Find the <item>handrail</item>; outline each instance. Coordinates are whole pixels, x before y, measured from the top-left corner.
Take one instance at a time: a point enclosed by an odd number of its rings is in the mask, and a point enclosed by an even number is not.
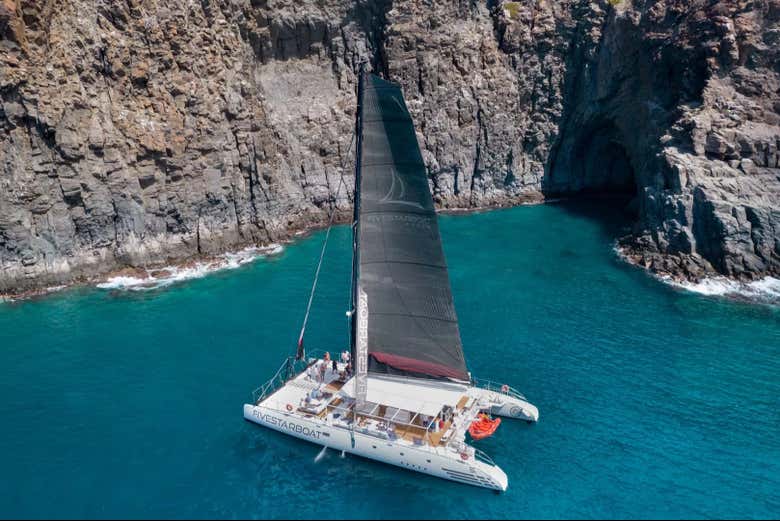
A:
[[[477,460],[495,467],[497,466],[493,460],[484,452],[476,448],[472,447],[474,450],[474,455]]]
[[[262,385],[254,390],[252,394],[255,404],[257,404],[286,383],[288,381],[315,360],[323,358],[325,351],[317,351],[307,356],[305,360],[298,360],[291,356],[286,358],[275,374]]]
[[[263,400],[270,394],[280,388],[289,380],[297,362],[293,357],[287,357],[272,377],[259,387],[252,392],[253,399],[255,404],[259,404]]]
[[[297,375],[312,363],[317,360],[322,359],[325,351],[321,350],[308,355],[305,360],[298,360],[291,356],[286,358],[274,375],[262,385],[254,390],[252,394],[255,404],[257,404]]]
[[[472,381],[475,386],[486,389],[490,391],[514,397],[526,401],[528,400],[524,395],[512,387],[505,384],[500,385],[492,381],[472,378]],[[506,391],[501,389],[506,387]]]
[[[328,351],[331,355],[331,360],[336,360],[340,362],[340,358],[335,358],[338,356],[340,357],[341,351],[326,350],[321,349],[307,353],[305,361],[306,365],[314,361],[324,359],[324,354]],[[349,349],[344,349],[347,351]]]

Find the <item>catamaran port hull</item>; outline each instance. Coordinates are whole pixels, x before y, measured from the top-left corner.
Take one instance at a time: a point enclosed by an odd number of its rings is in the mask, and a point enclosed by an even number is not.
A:
[[[495,405],[491,406],[490,410],[491,414],[504,417],[524,420],[530,423],[538,421],[539,415],[537,407],[527,402],[510,397],[509,399]]]
[[[249,421],[313,443],[425,474],[475,486],[501,491],[505,491],[508,485],[508,477],[499,467],[478,460],[472,455],[464,455],[442,448],[404,445],[388,440],[378,438],[342,427],[328,424],[323,421],[303,417],[292,412],[286,412],[260,405],[244,404],[244,418]]]
[[[526,400],[519,393],[499,392],[490,388],[472,387],[472,393],[479,398],[481,403],[486,404],[485,410],[494,415],[510,418],[524,420],[530,423],[539,421],[539,413],[538,408]]]

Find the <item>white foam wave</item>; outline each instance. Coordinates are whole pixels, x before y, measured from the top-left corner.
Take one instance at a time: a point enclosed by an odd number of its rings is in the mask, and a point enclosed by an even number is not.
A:
[[[188,265],[142,270],[136,275],[120,275],[112,277],[96,286],[101,289],[142,291],[162,288],[181,281],[203,277],[214,272],[227,269],[234,269],[251,262],[259,258],[280,253],[284,249],[281,245],[274,244],[264,247],[249,247],[237,252],[226,253],[214,259],[206,261],[199,261]]]
[[[780,307],[780,279],[768,276],[752,282],[741,282],[723,277],[709,277],[698,282],[678,281],[667,275],[655,275],[658,279],[672,286],[692,292],[707,296],[732,298],[747,301],[764,303]],[[612,250],[622,259],[627,260],[626,251],[615,242]]]
[[[780,305],[780,279],[769,277],[750,282],[741,282],[721,277],[704,278],[701,282],[679,282],[666,278],[662,279],[674,286],[693,292],[708,296],[721,296],[748,300]]]

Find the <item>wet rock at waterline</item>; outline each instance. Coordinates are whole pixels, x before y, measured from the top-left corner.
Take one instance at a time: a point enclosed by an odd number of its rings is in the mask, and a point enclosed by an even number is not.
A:
[[[778,71],[780,5],[779,1],[657,1],[419,2],[273,1],[127,2],[69,0],[52,4],[4,0],[0,2],[0,292],[16,292],[70,281],[127,267],[150,267],[284,239],[296,231],[322,222],[334,200],[347,218],[351,201],[355,71],[360,61],[403,85],[439,207],[452,209],[507,205],[553,197],[614,193],[628,195],[632,232],[621,241],[622,252],[636,264],[682,279],[717,273],[746,280],[780,272],[780,81]]]

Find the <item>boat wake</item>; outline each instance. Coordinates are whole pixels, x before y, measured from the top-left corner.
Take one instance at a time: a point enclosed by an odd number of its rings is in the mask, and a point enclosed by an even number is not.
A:
[[[327,446],[323,446],[323,447],[321,450],[315,458],[314,462],[317,463],[323,459],[327,450]]]
[[[234,269],[263,257],[279,254],[283,249],[282,245],[273,244],[265,247],[249,247],[237,252],[227,253],[208,261],[200,261],[180,266],[174,266],[151,269],[143,269],[130,275],[119,275],[111,277],[95,286],[102,289],[139,291],[159,289],[178,282],[203,277],[214,272],[229,269]]]
[[[721,277],[714,277],[705,279],[699,282],[685,282],[675,281],[668,277],[661,277],[663,281],[676,287],[707,296],[719,296],[780,306],[780,279],[768,277],[752,282],[741,282]]]

